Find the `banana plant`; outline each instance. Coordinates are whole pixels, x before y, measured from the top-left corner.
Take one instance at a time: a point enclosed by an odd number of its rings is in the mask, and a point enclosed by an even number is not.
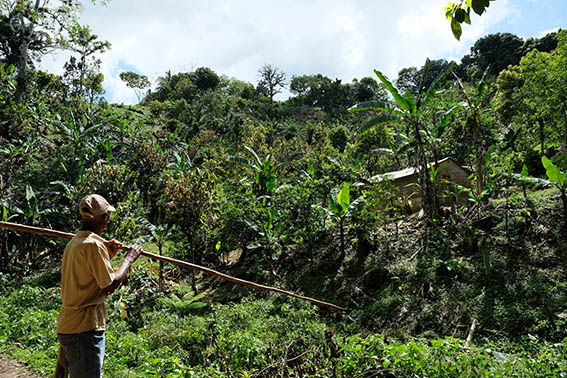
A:
[[[61,120],[56,123],[58,129],[52,134],[60,137],[71,149],[71,160],[66,164],[61,162],[64,171],[69,173],[71,180],[79,181],[85,168],[85,161],[88,161],[88,155],[95,152],[98,139],[97,132],[103,125],[97,125],[86,128],[78,123],[72,113],[69,120]]]
[[[491,87],[488,80],[490,70],[486,69],[481,78],[474,89],[467,89],[457,75],[453,74],[459,86],[461,94],[464,100],[462,106],[469,111],[467,123],[472,128],[473,146],[475,161],[475,168],[477,189],[477,195],[482,192],[485,179],[485,175],[483,169],[484,151],[482,126],[481,121],[481,109],[486,106],[494,92],[494,88]]]
[[[426,152],[427,136],[431,134],[424,122],[425,115],[429,112],[431,102],[437,93],[437,88],[446,78],[455,66],[454,61],[443,69],[425,90],[424,79],[420,84],[417,95],[413,95],[407,90],[402,95],[381,71],[374,70],[375,74],[392,96],[393,101],[370,101],[357,104],[348,110],[353,111],[372,111],[378,113],[360,128],[359,133],[365,132],[371,128],[388,123],[399,122],[405,125],[406,135],[412,139],[413,151],[422,191],[422,202],[425,213],[428,218],[436,218],[437,210],[434,204],[435,188],[430,183],[427,170],[428,164]],[[447,122],[455,108],[451,108],[443,118]],[[427,72],[429,65],[429,59],[424,66]],[[424,72],[423,79],[427,76]]]
[[[356,201],[350,202],[350,185],[344,181],[340,190],[337,187],[328,194],[329,205],[329,209],[317,205],[313,205],[314,208],[317,208],[322,210],[330,217],[338,220],[339,226],[341,247],[341,260],[343,260],[346,254],[345,245],[345,238],[344,231],[346,218],[352,215],[355,211],[359,211],[363,204],[364,196],[360,196]]]
[[[279,255],[279,251],[281,250],[280,241],[281,240],[283,223],[279,221],[280,216],[277,211],[275,205],[265,206],[268,204],[263,201],[262,207],[259,219],[252,220],[248,219],[244,219],[244,222],[255,232],[257,237],[256,240],[248,244],[247,249],[252,250],[261,247],[263,247],[271,260],[276,260]]]
[[[273,154],[269,153],[264,159],[260,159],[257,153],[251,148],[247,146],[243,146],[253,158],[253,161],[239,156],[230,156],[226,158],[227,161],[242,164],[250,168],[252,168],[255,174],[254,185],[254,192],[258,197],[268,195],[270,195],[276,187],[277,181],[275,171],[281,164],[276,164],[273,159]]]
[[[141,216],[137,216],[134,218],[138,221],[150,232],[149,235],[144,236],[136,240],[134,244],[137,245],[141,245],[147,242],[151,241],[155,242],[158,249],[158,254],[163,257],[163,249],[164,245],[167,240],[175,231],[175,226],[165,225],[155,225],[145,218]],[[160,287],[163,287],[164,278],[163,277],[163,262],[159,260],[159,268],[158,272],[159,280]]]

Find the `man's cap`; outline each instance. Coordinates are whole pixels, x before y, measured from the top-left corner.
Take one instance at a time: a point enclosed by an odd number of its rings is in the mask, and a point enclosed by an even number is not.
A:
[[[112,211],[117,210],[112,206],[101,196],[97,194],[89,194],[82,199],[80,203],[79,210],[82,217],[87,218],[91,218]]]

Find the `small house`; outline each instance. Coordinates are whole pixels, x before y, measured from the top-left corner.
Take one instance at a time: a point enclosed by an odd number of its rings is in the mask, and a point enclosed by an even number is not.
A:
[[[439,196],[441,205],[449,206],[453,206],[457,203],[462,203],[467,197],[465,193],[460,193],[450,184],[453,183],[468,188],[472,186],[469,178],[470,173],[451,158],[446,158],[437,162],[437,167],[440,166],[437,178],[437,195]],[[421,195],[417,168],[412,167],[401,170],[377,175],[371,178],[372,183],[387,180],[395,187],[399,189],[401,205],[410,212],[418,212],[421,208]]]

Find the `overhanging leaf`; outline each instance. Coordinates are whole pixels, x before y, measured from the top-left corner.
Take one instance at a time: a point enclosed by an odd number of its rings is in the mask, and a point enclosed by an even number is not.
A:
[[[552,181],[540,178],[532,177],[526,177],[518,174],[514,174],[511,176],[517,180],[517,181],[522,182],[534,184],[544,186],[553,186],[554,184]]]
[[[404,98],[387,78],[387,77],[377,70],[374,70],[375,73],[386,88],[392,95],[398,106],[402,109],[408,112],[411,112],[411,107],[405,98]]]
[[[446,78],[452,71],[456,65],[456,62],[452,62],[446,66],[437,76],[430,85],[428,89],[423,98],[423,101],[419,102],[419,106],[420,110],[427,106],[429,102],[435,93],[438,84],[446,79]],[[459,27],[460,29],[460,24]]]
[[[544,168],[545,166],[547,176],[550,180],[560,185],[561,186],[563,186],[565,182],[565,174],[561,172],[560,171],[546,156],[542,156],[542,161]]]
[[[337,196],[337,203],[342,207],[341,216],[343,216],[347,214],[350,203],[350,187],[348,183],[344,182],[342,186],[342,188],[339,192]]]
[[[459,41],[462,34],[462,28],[458,21],[457,20],[453,18],[451,21],[451,29],[454,36]]]

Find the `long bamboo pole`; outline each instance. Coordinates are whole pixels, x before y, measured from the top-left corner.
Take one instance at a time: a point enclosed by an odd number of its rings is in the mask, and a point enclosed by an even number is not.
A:
[[[269,291],[316,303],[316,304],[333,308],[344,311],[346,309],[333,304],[280,289],[259,284],[227,275],[211,269],[184,261],[158,255],[144,251],[142,251],[142,255],[152,259],[170,263],[192,269],[230,281],[239,284],[252,287],[257,289]],[[60,238],[73,238],[75,234],[44,228],[19,224],[15,223],[0,221],[0,228]]]

